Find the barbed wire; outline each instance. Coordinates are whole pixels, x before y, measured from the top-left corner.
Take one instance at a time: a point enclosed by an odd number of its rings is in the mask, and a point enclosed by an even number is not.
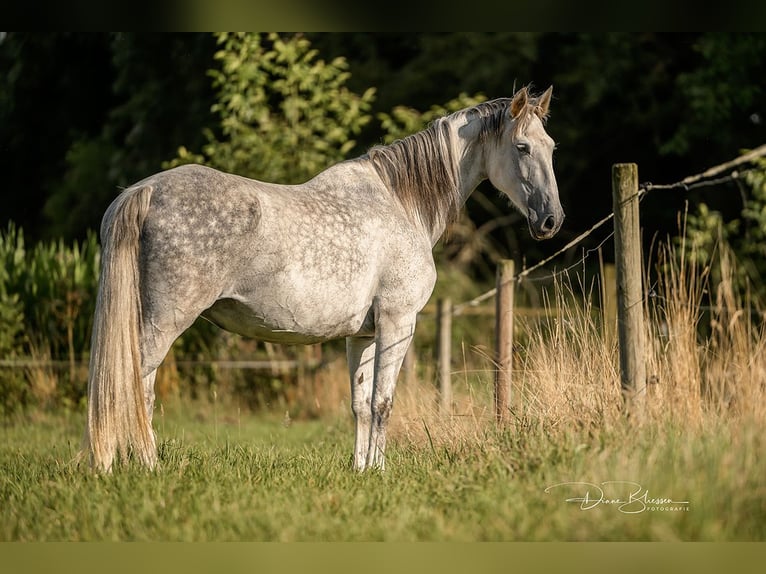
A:
[[[716,177],[743,164],[752,162],[757,159],[766,155],[766,143],[730,161],[711,167],[701,173],[692,175],[672,184],[655,184],[647,182],[640,185],[638,191],[639,202],[651,191],[660,190],[673,190],[680,189],[687,191],[703,187],[709,187],[737,180],[752,172],[757,171],[757,167],[741,171],[735,170],[722,177]],[[500,285],[514,282],[519,283],[536,270],[542,267],[568,250],[579,244],[614,217],[613,211],[580,234],[554,253],[532,266],[523,270]],[[613,231],[594,248],[588,249],[578,261],[564,269],[553,272],[544,276],[527,279],[529,281],[546,281],[568,272],[573,268],[583,265],[586,259],[593,253],[599,250],[604,243],[614,235]],[[460,315],[466,308],[476,306],[497,294],[497,286],[468,301],[453,306],[452,315]]]
[[[657,189],[677,189],[675,188],[691,189],[708,185],[713,185],[717,183],[709,183],[706,181],[704,185],[696,185],[703,180],[710,180],[716,182],[710,178],[715,177],[742,164],[749,163],[761,157],[766,156],[766,143],[728,162],[711,167],[699,174],[688,176],[682,180],[674,184],[664,185],[655,185],[648,183],[641,186],[647,191]],[[738,172],[733,172],[730,176]]]
[[[603,225],[613,218],[614,213],[611,213],[596,223],[590,228],[573,239],[560,249],[550,256],[537,263],[531,267],[525,269],[508,280],[507,282],[514,281],[520,283],[523,279],[536,270],[543,266],[583,240]],[[453,306],[453,315],[460,315],[465,308],[478,305],[484,301],[496,295],[497,287],[495,287],[469,301]],[[550,278],[568,271],[576,266],[579,266],[590,253],[590,252],[599,249],[595,248],[588,251],[583,258],[567,268],[543,277],[534,278],[534,280],[541,280]],[[613,231],[599,246],[606,242],[614,233]]]
[[[713,179],[690,183],[678,182],[674,184],[655,185],[651,183],[644,183],[639,189],[639,195],[642,196],[651,191],[660,190],[668,190],[681,189],[688,191],[702,187],[709,187],[741,179],[748,174],[753,172],[760,171],[756,168],[752,168],[741,171],[736,170],[725,176]]]

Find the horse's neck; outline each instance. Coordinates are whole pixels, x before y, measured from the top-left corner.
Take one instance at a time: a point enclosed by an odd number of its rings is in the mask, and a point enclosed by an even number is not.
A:
[[[468,120],[466,116],[454,115],[444,119],[448,122],[450,153],[441,159],[456,163],[457,178],[455,182],[457,189],[457,209],[462,209],[468,198],[478,185],[487,177],[484,158],[484,146],[480,141],[480,122]],[[437,218],[431,227],[426,226],[425,232],[430,236],[432,247],[436,244],[451,222],[448,214],[443,214],[443,217]],[[440,190],[431,190],[435,193]],[[450,160],[445,159],[449,156]]]
[[[459,156],[459,169],[460,193],[463,203],[464,203],[479,184],[487,178],[485,159],[485,147],[478,140],[478,134],[471,134],[468,131],[468,135],[458,136]]]
[[[460,198],[460,208],[464,205],[471,194],[481,182],[487,179],[484,154],[484,145],[479,142],[479,122],[475,120],[466,122],[465,118],[457,117],[451,120],[450,129],[454,151],[454,157],[458,164],[458,191]],[[439,228],[431,230],[432,244],[436,243],[445,231],[447,225],[443,225]]]
[[[439,240],[457,210],[461,209],[477,185],[487,177],[484,158],[484,149],[479,137],[480,127],[476,121],[467,122],[466,117],[450,116],[439,126],[441,142],[435,146],[439,151],[436,157],[422,158],[414,166],[409,154],[415,149],[422,154],[434,148],[412,140],[391,144],[405,146],[409,152],[401,153],[402,148],[374,148],[366,155],[351,162],[344,162],[332,167],[318,176],[315,181],[333,181],[355,179],[347,177],[351,172],[338,170],[375,169],[388,189],[407,209],[416,211],[424,232],[429,236],[433,246]],[[449,198],[434,198],[427,195],[437,193],[450,194]],[[429,162],[444,162],[444,170],[440,169]],[[436,137],[432,131],[429,137]]]

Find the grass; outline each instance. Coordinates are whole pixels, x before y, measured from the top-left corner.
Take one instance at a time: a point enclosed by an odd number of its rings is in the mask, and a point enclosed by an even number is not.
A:
[[[541,426],[523,431],[484,429],[478,438],[444,441],[434,436],[418,443],[400,432],[391,445],[388,471],[360,475],[350,471],[351,428],[348,420],[284,422],[277,418],[249,416],[237,424],[212,420],[206,407],[197,405],[197,417],[188,416],[194,405],[165,413],[160,450],[161,466],[155,473],[127,467],[107,476],[96,475],[70,464],[81,430],[79,417],[57,415],[4,428],[0,458],[0,497],[3,501],[1,540],[32,541],[51,540],[256,541],[411,540],[453,541],[508,540],[763,540],[766,529],[766,466],[763,435],[756,426],[719,424],[690,432],[677,424],[648,425],[637,432],[628,423],[598,432],[584,430],[563,432]],[[652,505],[642,512],[628,515],[605,503],[587,511],[564,499],[596,493],[593,487],[547,487],[567,481],[599,483],[610,480],[636,481],[653,497],[689,501],[688,510],[660,510]],[[605,487],[609,497],[627,497],[633,489]]]
[[[316,420],[292,420],[286,415],[244,413],[233,404],[168,401],[155,416],[161,464],[154,473],[128,466],[104,476],[72,465],[85,417],[72,412],[28,413],[4,422],[0,444],[0,540],[305,541],[633,541],[637,540],[756,541],[766,538],[766,444],[766,339],[761,322],[743,308],[725,279],[712,287],[703,275],[670,257],[654,302],[647,304],[646,361],[650,384],[644,418],[627,420],[621,411],[615,337],[605,333],[597,311],[588,300],[572,306],[573,288],[559,283],[549,300],[563,311],[545,321],[519,325],[512,417],[507,427],[497,428],[491,415],[492,364],[478,369],[465,363],[455,377],[452,413],[439,415],[434,387],[429,379],[399,384],[392,422],[387,471],[358,474],[349,470],[353,434],[341,361],[320,375],[313,399],[324,414]],[[705,310],[709,330],[700,329],[706,289],[714,306]]]

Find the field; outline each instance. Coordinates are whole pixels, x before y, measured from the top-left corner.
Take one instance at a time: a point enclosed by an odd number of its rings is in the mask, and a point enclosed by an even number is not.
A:
[[[543,427],[497,431],[487,426],[471,437],[416,440],[400,432],[392,444],[388,470],[359,475],[348,470],[352,430],[348,420],[291,422],[260,416],[235,417],[233,412],[213,414],[211,406],[179,405],[158,421],[162,467],[152,473],[133,468],[122,469],[109,476],[98,476],[70,464],[82,430],[80,416],[52,416],[4,427],[0,456],[0,497],[4,501],[0,537],[4,540],[300,541],[377,540],[400,541],[629,540],[763,540],[766,529],[766,468],[763,434],[756,426],[717,424],[691,431],[676,423],[651,424],[637,431],[627,424],[600,431],[570,429],[558,432]],[[594,486],[549,487],[567,481],[598,483],[612,480],[634,481],[639,485],[605,485],[607,498],[640,499],[624,506],[593,503]],[[583,497],[589,491],[591,502],[565,502],[566,498]]]
[[[452,413],[440,415],[432,376],[400,383],[397,391],[386,471],[357,474],[349,469],[353,435],[343,361],[334,362],[323,372],[315,400],[325,406],[322,416],[312,418],[284,412],[252,412],[217,394],[209,400],[172,399],[159,403],[154,422],[160,445],[160,467],[152,473],[129,465],[103,476],[73,464],[85,419],[81,408],[55,411],[32,410],[5,418],[0,433],[0,540],[13,541],[758,541],[766,538],[766,424],[766,339],[759,317],[743,311],[729,281],[718,282],[712,308],[703,309],[702,293],[711,287],[692,269],[670,267],[658,283],[654,304],[647,303],[647,370],[650,382],[644,417],[627,419],[622,412],[614,337],[604,330],[597,311],[587,299],[576,304],[571,287],[559,285],[548,301],[561,311],[548,319],[518,324],[512,411],[508,425],[497,427],[492,416],[492,366],[455,365]]]

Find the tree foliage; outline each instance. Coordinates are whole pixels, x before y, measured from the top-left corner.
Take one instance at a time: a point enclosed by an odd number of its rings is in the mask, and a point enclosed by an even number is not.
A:
[[[739,184],[740,186],[742,208],[738,217],[733,219],[726,219],[719,210],[712,209],[706,203],[702,203],[687,218],[687,240],[685,244],[687,255],[703,265],[708,265],[721,255],[721,248],[731,249],[738,259],[735,278],[738,290],[743,293],[749,290],[758,295],[766,303],[766,159],[761,158],[755,167],[747,171]],[[714,282],[720,278],[713,277]]]
[[[182,142],[193,145],[201,144],[201,127],[209,122],[212,94],[206,72],[214,43],[208,34],[58,33],[9,33],[0,40],[0,66],[5,80],[0,83],[0,167],[4,175],[6,199],[0,224],[10,220],[22,226],[31,240],[57,238],[84,239],[89,229],[98,229],[104,210],[121,189],[158,170]]]
[[[391,113],[382,112],[378,114],[381,126],[385,134],[383,138],[383,143],[389,143],[426,128],[431,122],[440,117],[485,101],[486,97],[480,93],[471,96],[465,93],[461,93],[456,97],[443,104],[432,105],[427,111],[421,112],[413,108],[401,105],[394,107]]]
[[[85,238],[87,228],[97,228],[103,211],[119,189],[156,171],[183,146],[207,162],[214,162],[212,151],[222,158],[222,167],[266,179],[295,182],[331,163],[421,125],[404,110],[427,110],[460,94],[484,93],[488,99],[510,95],[514,87],[534,83],[537,90],[555,86],[549,132],[557,142],[556,171],[567,220],[557,239],[543,243],[532,242],[520,228],[510,244],[499,227],[491,233],[495,242],[508,244],[503,255],[533,260],[552,251],[611,210],[608,173],[613,162],[638,162],[640,180],[665,184],[702,171],[766,140],[763,78],[766,74],[766,38],[755,33],[455,33],[315,33],[297,36],[181,34],[144,34],[10,33],[0,38],[0,63],[5,81],[0,84],[0,160],[7,197],[1,216],[22,224],[29,237]],[[740,218],[739,208],[722,193],[701,191],[684,198],[679,194],[641,204],[646,237],[677,232],[677,214],[688,198],[692,209],[703,202],[726,221]],[[468,212],[478,228],[508,206],[488,193],[493,209],[469,201]],[[321,94],[334,92],[358,96],[336,99]],[[318,108],[337,106],[327,117]],[[206,71],[217,68],[212,82]],[[180,161],[194,159],[188,150]]]
[[[741,147],[740,140],[743,134],[749,135],[762,130],[758,127],[766,120],[762,115],[766,91],[762,82],[752,81],[766,72],[764,57],[766,50],[766,36],[762,34],[737,34],[709,33],[697,39],[692,48],[699,65],[679,74],[676,81],[677,87],[686,104],[680,111],[676,129],[660,148],[661,153],[685,154],[690,152],[696,142],[715,136],[717,147],[722,144],[734,149]]]
[[[328,62],[317,57],[317,52],[306,38],[299,35],[290,36],[224,33],[218,36],[219,49],[214,56],[220,66],[210,71],[218,97],[212,109],[218,115],[220,136],[210,129],[205,132],[207,141],[201,154],[190,153],[185,147],[180,148],[178,157],[171,165],[193,161],[207,164],[226,171],[263,180],[284,183],[301,183],[331,164],[343,160],[356,143],[353,138],[371,118],[369,112],[375,89],[369,88],[359,95],[345,87],[349,74],[346,59],[339,57]]]

